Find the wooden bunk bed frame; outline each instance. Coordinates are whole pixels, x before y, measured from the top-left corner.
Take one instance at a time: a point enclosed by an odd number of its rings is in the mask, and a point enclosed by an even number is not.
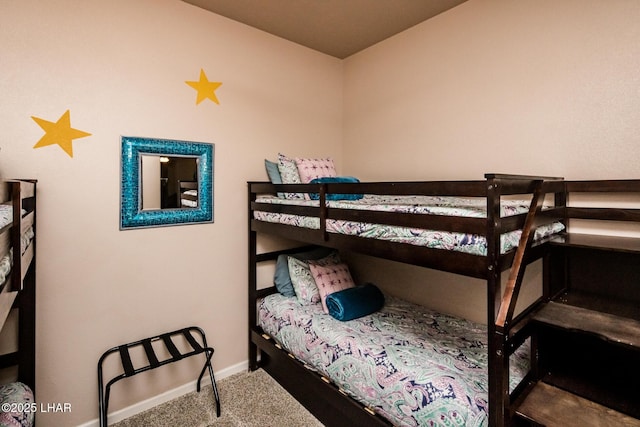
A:
[[[0,230],[0,241],[5,245],[13,249],[13,266],[9,275],[4,283],[0,284],[0,330],[4,327],[7,318],[13,309],[18,309],[18,345],[17,350],[7,354],[0,355],[0,369],[18,366],[17,380],[29,386],[35,395],[35,312],[36,290],[35,245],[36,241],[35,236],[24,254],[21,253],[21,235],[30,227],[36,228],[36,180],[13,180],[1,182],[3,186],[7,186],[7,191],[13,210],[13,219],[11,223]],[[23,209],[27,214],[22,214]]]
[[[618,224],[631,224],[632,234],[640,224],[640,209],[636,206],[640,191],[640,180],[566,181],[562,179],[486,174],[486,181],[309,185],[274,185],[249,182],[249,369],[264,368],[326,425],[390,425],[387,421],[343,394],[335,385],[316,374],[285,351],[257,326],[256,304],[258,299],[277,291],[272,287],[257,289],[256,268],[259,263],[276,259],[285,250],[257,254],[257,233],[268,233],[307,243],[348,250],[485,279],[487,283],[489,407],[489,426],[542,426],[547,423],[569,425],[619,425],[640,426],[640,412],[635,387],[638,381],[637,358],[640,348],[640,294],[636,281],[640,270],[640,238],[602,235],[600,228]],[[487,219],[477,219],[349,211],[337,209],[282,206],[256,203],[257,194],[276,192],[319,192],[321,207],[329,193],[412,194],[474,196],[487,197]],[[477,233],[487,238],[488,252],[485,257],[327,233],[323,223],[327,219],[342,219]],[[514,310],[526,264],[543,258],[543,296],[514,318]],[[508,393],[508,357],[524,340],[531,338],[531,371],[512,393]],[[322,225],[319,231],[253,220],[254,209],[320,217]],[[564,232],[532,245],[531,229],[559,218],[571,228],[581,220],[596,226],[596,235],[576,226],[576,232]],[[500,219],[499,208],[501,196],[530,193],[532,201],[528,214]],[[501,256],[498,244],[500,234],[516,228],[524,230],[518,248]],[[554,208],[542,210],[542,202],[553,194]],[[503,292],[499,276],[508,268],[509,276]],[[580,362],[587,353],[593,358],[576,364],[565,354],[574,355]],[[631,194],[633,202],[620,204],[620,198]]]
[[[325,425],[382,426],[390,423],[343,394],[337,387],[310,370],[285,351],[257,326],[256,304],[260,298],[276,292],[275,287],[259,289],[256,270],[259,263],[275,260],[282,251],[257,254],[257,233],[266,233],[309,244],[356,252],[486,280],[489,365],[489,425],[497,427],[509,425],[513,412],[511,405],[530,381],[529,375],[510,395],[508,391],[508,358],[530,335],[528,317],[534,304],[514,318],[514,310],[526,265],[545,256],[545,242],[533,243],[531,231],[538,226],[565,219],[566,209],[565,184],[563,178],[497,174],[485,174],[485,180],[466,181],[392,182],[369,183],[289,184],[275,185],[263,182],[248,182],[249,268],[248,310],[249,314],[249,370],[264,368]],[[481,218],[400,214],[395,213],[326,208],[326,194],[346,194],[415,195],[473,197],[485,197],[487,202],[487,217]],[[326,219],[335,219],[368,222],[417,228],[478,234],[487,238],[487,255],[482,256],[326,232]],[[319,207],[310,207],[256,203],[257,195],[276,192],[319,193]],[[254,210],[319,217],[320,229],[311,229],[254,220]],[[501,197],[531,194],[532,203],[528,213],[506,217],[500,217]],[[523,230],[519,248],[500,254],[500,234],[517,229]],[[501,282],[501,273],[510,269],[509,279],[503,293]],[[542,209],[543,203],[552,198],[552,208]]]

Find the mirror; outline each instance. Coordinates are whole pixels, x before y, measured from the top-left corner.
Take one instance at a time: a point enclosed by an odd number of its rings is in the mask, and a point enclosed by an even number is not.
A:
[[[214,145],[207,143],[133,137],[121,137],[121,214],[120,229],[164,226],[208,222],[213,222],[213,167]]]
[[[198,158],[190,156],[167,156],[144,154],[141,158],[141,206],[142,210],[185,208],[197,208],[197,176]]]

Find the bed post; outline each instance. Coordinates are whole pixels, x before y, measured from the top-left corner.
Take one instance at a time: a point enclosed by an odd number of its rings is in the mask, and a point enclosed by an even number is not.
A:
[[[5,285],[17,294],[13,307],[18,309],[18,349],[13,355],[17,355],[18,380],[29,386],[35,395],[36,338],[35,334],[36,308],[36,252],[35,248],[37,239],[36,224],[36,180],[17,180],[10,183],[13,212],[13,226],[11,230],[11,240],[13,247],[13,267],[14,271],[11,275],[11,281]],[[23,226],[22,208],[33,213],[32,226],[36,237],[30,242],[33,257],[28,265],[23,265],[23,255],[20,250],[21,237]],[[25,267],[24,278],[21,273]]]
[[[249,371],[255,371],[258,367],[257,357],[258,353],[257,345],[252,342],[251,336],[253,328],[257,322],[256,306],[257,300],[257,277],[256,273],[257,261],[257,235],[256,231],[252,230],[251,224],[252,218],[252,202],[256,200],[256,195],[252,190],[252,182],[248,183],[248,237],[248,324],[248,365]]]
[[[505,427],[505,410],[507,403],[508,395],[507,379],[505,373],[505,363],[509,363],[505,351],[505,338],[495,327],[497,309],[501,300],[501,271],[499,263],[501,218],[500,205],[500,180],[491,174],[486,174],[487,184],[487,275],[487,322],[488,344],[488,397],[489,425],[493,427]]]

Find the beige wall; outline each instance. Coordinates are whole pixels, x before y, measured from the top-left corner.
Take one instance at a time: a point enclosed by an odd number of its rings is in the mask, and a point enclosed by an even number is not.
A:
[[[246,241],[246,180],[266,180],[263,158],[276,158],[278,150],[295,155],[329,154],[341,165],[342,97],[342,62],[175,0],[3,0],[0,4],[0,178],[26,177],[39,179],[37,270],[37,393],[39,402],[71,402],[71,414],[39,414],[40,425],[71,427],[97,418],[97,360],[111,346],[193,324],[203,327],[215,349],[214,367],[218,371],[246,361]],[[215,224],[119,231],[120,135],[168,138],[215,143]],[[113,388],[111,407],[113,411],[196,379],[200,360],[196,364],[185,361],[118,383]],[[56,121],[69,108],[73,127],[93,134],[75,141],[73,159],[56,146],[32,149],[44,132],[30,116]],[[196,93],[184,81],[197,80],[202,67],[210,80],[223,82],[216,92],[221,105],[206,101],[196,106]]]
[[[345,106],[344,157],[346,171],[368,179],[481,179],[486,172],[522,173],[560,175],[572,179],[638,177],[640,131],[640,2],[633,0],[519,0],[472,0],[345,60]]]
[[[553,175],[576,179],[639,178],[640,172],[640,2],[633,0],[520,0],[472,0],[344,60],[344,153],[345,171],[367,180],[483,179],[483,173],[494,172]],[[374,263],[369,260],[361,263],[358,270],[366,279],[380,282],[394,293],[404,295],[430,306],[477,320],[486,320],[483,304],[468,304],[486,297],[481,282],[444,273],[402,267],[393,263]],[[393,288],[389,285],[401,277],[409,281]],[[534,277],[540,273],[534,267],[530,275]]]

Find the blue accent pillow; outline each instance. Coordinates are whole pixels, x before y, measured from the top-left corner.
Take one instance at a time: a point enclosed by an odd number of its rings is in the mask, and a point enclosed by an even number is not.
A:
[[[383,307],[385,300],[383,293],[374,285],[369,282],[363,285],[338,291],[326,296],[325,302],[330,315],[340,321],[346,321],[365,316],[373,313],[379,310]]]
[[[279,292],[283,295],[288,297],[292,297],[296,296],[289,272],[288,257],[291,256],[297,259],[305,261],[312,260],[316,260],[324,258],[335,252],[334,249],[319,247],[311,250],[296,253],[279,255],[276,262],[276,267],[274,277],[274,284]]]
[[[313,184],[332,183],[358,183],[360,182],[357,178],[348,176],[339,176],[337,177],[325,177],[315,178],[309,182]],[[338,194],[332,193],[327,195],[326,200],[358,200],[363,198],[363,194]],[[319,194],[315,193],[308,194],[312,200],[319,200]]]
[[[265,158],[265,166],[269,179],[272,184],[283,184],[281,177],[278,167],[278,163],[270,161]],[[284,193],[278,193],[278,197],[284,197]]]

